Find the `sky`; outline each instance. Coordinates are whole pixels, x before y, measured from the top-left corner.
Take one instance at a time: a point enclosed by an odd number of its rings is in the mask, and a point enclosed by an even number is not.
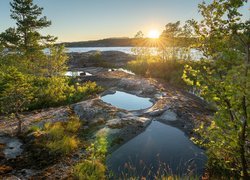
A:
[[[184,22],[189,19],[194,19],[198,20],[202,17],[198,13],[198,4],[203,0],[34,0],[34,3],[44,8],[43,15],[47,16],[48,19],[52,21],[52,25],[41,32],[46,34],[50,34],[58,37],[58,42],[81,41],[92,40],[115,37],[132,37],[140,30],[146,35],[152,30],[162,31],[167,23],[179,21]],[[10,7],[9,2],[12,0],[0,0],[0,32],[2,32],[9,27],[13,27],[15,25],[14,21],[10,19]],[[250,2],[241,9],[245,19],[249,19],[250,15]]]

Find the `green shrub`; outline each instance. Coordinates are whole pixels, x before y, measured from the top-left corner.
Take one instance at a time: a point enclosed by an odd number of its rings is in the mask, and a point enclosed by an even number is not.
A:
[[[39,143],[50,151],[54,153],[64,154],[65,155],[70,153],[77,149],[80,143],[80,142],[76,135],[79,130],[81,126],[81,122],[80,121],[76,116],[73,116],[69,118],[68,122],[58,122],[51,124],[53,123],[46,123],[43,128],[44,129],[39,129],[36,131],[42,132],[44,135]],[[37,130],[35,129],[33,128],[33,130]]]
[[[65,125],[65,131],[72,133],[74,133],[78,131],[81,125],[81,123],[79,119],[75,117],[71,117],[70,121]]]
[[[89,156],[89,157],[91,160],[94,159],[98,159],[103,161],[104,163],[106,156],[107,152],[108,142],[105,134],[102,134],[97,136],[95,142],[90,145],[87,149]]]
[[[165,80],[167,82],[177,86],[185,86],[185,84],[183,80],[182,81],[182,77],[184,66],[186,62],[184,61],[178,60],[162,60],[158,57],[150,57],[147,59],[139,60],[135,60],[128,63],[128,68],[137,74],[147,77],[158,78]]]
[[[70,79],[63,77],[42,77],[38,78],[35,78],[33,82],[34,92],[35,96],[34,100],[29,107],[29,109],[37,109],[51,107],[55,106],[64,105],[77,102],[86,98],[91,95],[95,94],[101,91],[102,89],[94,82],[87,82],[81,85],[70,82]]]
[[[71,136],[71,137],[67,135],[64,135],[62,139],[56,139],[52,141],[50,141],[45,145],[53,152],[64,154],[67,154],[77,149],[78,145],[79,145],[79,141],[75,136]]]
[[[105,162],[107,151],[107,147],[108,145],[106,137],[106,134],[101,134],[96,137],[96,138],[94,142],[90,144],[86,151],[87,151],[86,156],[85,156],[83,161],[77,164],[73,167],[73,174],[75,178],[80,179],[92,180],[99,179],[106,179],[106,169]]]
[[[36,125],[32,126],[31,126],[28,131],[29,132],[36,132],[41,131],[41,127],[40,127]]]
[[[61,77],[36,77],[33,82],[33,86],[35,89],[35,100],[30,107],[30,109],[36,109],[49,107],[53,106],[62,105],[67,101],[68,97],[74,93],[74,87],[69,86],[68,83],[69,83],[67,78]]]
[[[74,177],[78,179],[85,180],[97,180],[95,179],[101,180],[106,179],[105,176],[106,169],[105,165],[97,160],[92,160],[94,161],[88,160],[84,160],[83,162],[79,163],[78,164],[74,166],[73,173]]]
[[[98,86],[97,85],[95,82],[87,82],[81,85],[77,85],[75,86],[75,90],[73,94],[69,97],[68,98],[68,102],[71,103],[79,101],[91,95],[93,95],[102,91],[102,88]]]
[[[50,140],[58,140],[62,138],[63,138],[64,134],[64,129],[61,122],[57,122],[53,124],[47,123],[46,123],[44,128],[45,128],[44,130],[48,136]]]
[[[100,51],[99,51],[95,52],[96,53],[90,55],[89,57],[89,61],[90,61],[96,66],[111,68],[116,67],[111,63],[110,63],[107,61],[106,61],[103,59]]]

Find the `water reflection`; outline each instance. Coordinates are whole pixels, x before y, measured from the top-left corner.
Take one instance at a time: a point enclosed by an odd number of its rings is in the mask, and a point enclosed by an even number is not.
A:
[[[192,143],[187,136],[183,132],[176,128],[164,124],[157,121],[153,121],[145,131],[122,146],[111,154],[107,161],[108,168],[115,174],[119,176],[123,173],[133,174],[136,176],[148,176],[148,173],[151,172],[150,176],[157,173],[158,169],[162,171],[162,173],[167,173],[181,175],[193,174],[194,175],[201,175],[205,166],[206,158],[204,151]]]
[[[119,91],[117,91],[113,94],[109,94],[102,97],[101,98],[103,101],[119,108],[129,110],[129,111],[134,110],[139,110],[148,108],[152,106],[153,104],[150,100],[150,98],[146,98],[138,97],[138,96],[123,92]]]

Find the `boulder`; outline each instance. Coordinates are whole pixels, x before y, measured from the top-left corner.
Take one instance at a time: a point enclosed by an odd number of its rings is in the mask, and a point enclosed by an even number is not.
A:
[[[177,114],[174,112],[170,110],[166,110],[160,117],[161,120],[168,121],[177,121]]]

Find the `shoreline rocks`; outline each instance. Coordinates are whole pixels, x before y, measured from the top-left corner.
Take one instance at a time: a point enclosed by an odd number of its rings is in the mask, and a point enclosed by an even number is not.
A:
[[[123,52],[117,51],[101,51],[103,52],[97,51],[90,51],[88,52],[84,52],[78,53],[76,52],[68,53],[69,58],[68,65],[71,68],[81,68],[93,66],[102,66],[119,67],[123,67],[130,61],[135,59],[135,56],[130,54],[127,54]]]

